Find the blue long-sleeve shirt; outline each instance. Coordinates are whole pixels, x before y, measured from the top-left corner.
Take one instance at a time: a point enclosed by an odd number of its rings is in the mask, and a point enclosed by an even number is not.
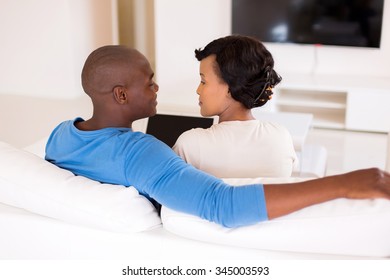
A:
[[[221,180],[199,170],[186,163],[171,150],[167,145],[150,135],[139,132],[135,132],[130,128],[108,128],[92,131],[82,131],[76,128],[74,123],[83,119],[77,118],[72,121],[65,121],[55,128],[48,141],[46,148],[46,159],[58,166],[71,171],[77,175],[81,175],[100,182],[130,186],[134,186],[141,194],[153,199],[163,205],[175,210],[195,215],[228,227],[236,227],[256,223],[267,219],[267,214],[263,188],[262,184],[233,187],[226,184]]]

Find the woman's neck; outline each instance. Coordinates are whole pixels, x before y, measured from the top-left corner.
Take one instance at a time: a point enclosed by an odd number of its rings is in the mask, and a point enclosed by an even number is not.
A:
[[[219,115],[219,123],[226,121],[242,121],[255,120],[250,109],[247,109],[243,110],[235,111],[231,113],[226,112],[222,114]]]

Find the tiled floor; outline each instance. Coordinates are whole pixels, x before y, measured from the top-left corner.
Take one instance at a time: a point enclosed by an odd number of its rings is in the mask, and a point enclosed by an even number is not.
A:
[[[327,164],[327,170],[326,174],[329,175],[347,172],[352,170],[373,167],[385,168],[387,148],[387,134],[383,133],[372,133],[349,131],[312,128],[307,138],[306,143],[319,144],[324,146],[327,150],[328,155]]]

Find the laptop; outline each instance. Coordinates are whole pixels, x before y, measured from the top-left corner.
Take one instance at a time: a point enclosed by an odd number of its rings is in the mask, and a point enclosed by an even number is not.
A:
[[[156,114],[155,116],[148,118],[146,129],[146,133],[154,136],[171,147],[175,144],[178,137],[184,132],[193,128],[208,128],[213,125],[215,119],[211,118],[195,116],[184,115],[164,114]]]

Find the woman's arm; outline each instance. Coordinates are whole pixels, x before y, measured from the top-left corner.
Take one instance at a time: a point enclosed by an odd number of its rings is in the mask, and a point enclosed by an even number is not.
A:
[[[373,167],[372,169],[359,170],[339,175],[330,176],[318,179],[296,183],[280,184],[264,185],[264,190],[267,210],[269,219],[285,215],[311,205],[338,198],[364,199],[375,198],[385,198],[390,199],[390,174]]]

